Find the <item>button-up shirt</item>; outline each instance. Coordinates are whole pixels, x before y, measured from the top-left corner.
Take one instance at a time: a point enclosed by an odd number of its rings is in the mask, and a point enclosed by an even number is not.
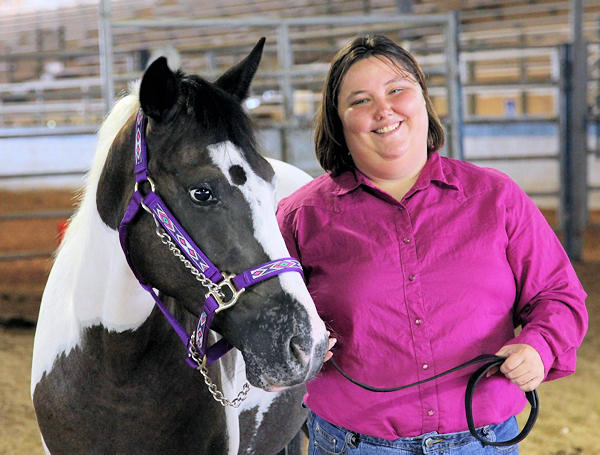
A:
[[[290,254],[302,261],[307,285],[321,317],[338,341],[333,350],[336,361],[351,377],[375,387],[393,387],[426,379],[481,354],[493,354],[505,344],[525,343],[535,348],[543,361],[547,381],[570,374],[575,370],[576,352],[587,329],[586,295],[561,245],[537,207],[512,180],[500,172],[431,154],[412,189],[399,201],[378,188],[357,169],[335,177],[323,174],[280,202],[277,217]],[[326,363],[318,376],[307,384],[306,404],[320,417],[353,431],[390,440],[432,432],[447,433],[467,430],[464,403],[466,383],[476,366],[407,390],[388,393],[369,392],[352,384]],[[472,400],[475,426],[499,423],[523,410],[526,401],[523,392],[500,373],[479,383]],[[515,337],[515,326],[523,326]]]

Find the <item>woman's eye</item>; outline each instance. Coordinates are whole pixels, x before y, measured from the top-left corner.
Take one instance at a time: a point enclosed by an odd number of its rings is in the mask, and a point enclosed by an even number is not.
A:
[[[204,187],[198,188],[193,188],[189,190],[190,197],[194,202],[203,204],[216,202],[216,198],[215,198],[213,193],[210,188]]]
[[[403,91],[403,89],[401,88],[395,88],[391,90],[390,93],[393,94],[399,93]]]
[[[363,104],[367,102],[367,99],[357,99],[359,100],[355,100],[350,103],[352,107],[353,106]]]

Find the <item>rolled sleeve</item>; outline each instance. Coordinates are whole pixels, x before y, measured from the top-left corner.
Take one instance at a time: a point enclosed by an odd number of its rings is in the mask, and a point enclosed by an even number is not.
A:
[[[514,316],[515,324],[523,326],[520,334],[511,340],[509,344],[521,343],[530,345],[538,351],[544,364],[546,380],[556,379],[574,373],[576,364],[576,350],[580,346],[588,326],[588,316],[585,304],[586,294],[560,242],[537,207],[533,203],[515,184],[512,201],[507,212],[507,232],[509,241],[507,251],[507,256],[516,280],[517,292]]]

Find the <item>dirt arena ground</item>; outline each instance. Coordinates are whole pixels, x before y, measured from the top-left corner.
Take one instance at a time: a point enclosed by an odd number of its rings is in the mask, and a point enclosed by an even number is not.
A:
[[[521,453],[525,455],[600,455],[600,440],[595,434],[600,425],[600,328],[600,226],[600,213],[593,213],[591,217],[596,226],[586,230],[584,262],[574,265],[589,296],[587,303],[590,315],[590,329],[579,352],[578,370],[573,376],[544,384],[539,388],[541,407],[539,420],[530,436],[521,445]],[[29,394],[30,365],[35,321],[45,280],[51,264],[51,258],[0,262],[0,454],[26,455],[43,453],[39,439],[37,426]],[[0,221],[0,253],[21,251],[48,251],[56,247],[58,219],[29,221]],[[0,192],[0,214],[29,211],[68,209],[74,206],[74,194],[58,191],[21,193]],[[523,423],[529,413],[527,408],[519,420]],[[554,214],[548,214],[550,223],[556,225]]]

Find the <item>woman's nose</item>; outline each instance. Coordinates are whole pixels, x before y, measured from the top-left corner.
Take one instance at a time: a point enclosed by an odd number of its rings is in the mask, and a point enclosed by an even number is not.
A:
[[[380,100],[382,101],[377,101],[375,104],[375,116],[376,120],[380,120],[388,116],[392,113],[391,104],[384,100]]]

